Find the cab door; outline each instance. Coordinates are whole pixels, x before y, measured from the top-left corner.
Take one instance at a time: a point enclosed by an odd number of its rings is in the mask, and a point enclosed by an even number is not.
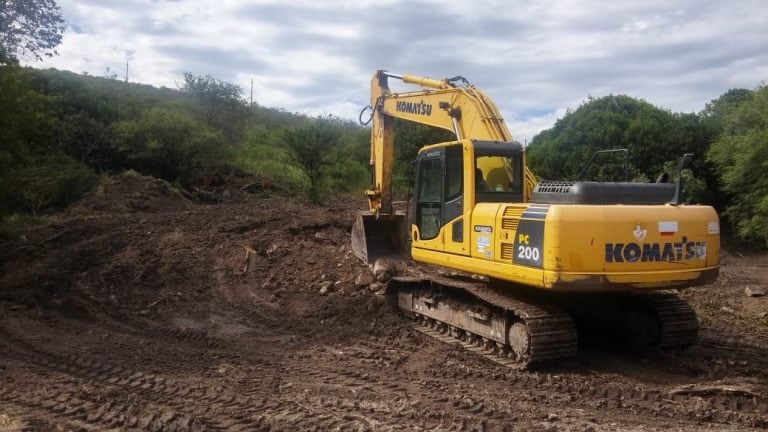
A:
[[[461,218],[464,212],[463,171],[462,144],[457,144],[442,148],[432,149],[420,154],[417,163],[417,169],[415,193],[415,219],[412,228],[413,247],[438,251],[463,252],[464,227]]]

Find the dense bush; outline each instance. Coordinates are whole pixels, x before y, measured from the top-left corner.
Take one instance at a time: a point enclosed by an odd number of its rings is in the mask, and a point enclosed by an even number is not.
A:
[[[29,166],[9,169],[0,178],[0,216],[21,212],[28,212],[34,215],[43,210],[53,208],[62,208],[78,199],[96,184],[97,177],[91,169],[65,155],[59,153],[42,158]]]
[[[120,122],[113,126],[115,137],[113,143],[114,153],[119,156],[120,168],[133,169],[141,173],[184,184],[189,182],[195,172],[203,169],[206,164],[212,161],[224,159],[226,154],[222,132],[197,121],[187,114],[162,108],[153,108],[144,112],[137,118]]]
[[[557,121],[554,126],[534,137],[528,149],[528,155],[530,163],[538,175],[546,179],[574,178],[596,151],[623,148],[628,149],[631,171],[642,178],[653,179],[664,170],[665,163],[678,158],[685,152],[697,152],[707,147],[706,137],[695,136],[695,128],[688,128],[683,117],[661,109],[641,100],[619,95],[592,99]],[[598,169],[597,163],[593,168]]]
[[[250,107],[240,98],[240,87],[211,77],[187,73],[179,90],[124,83],[113,79],[80,75],[62,71],[0,66],[0,105],[6,108],[0,114],[0,129],[4,143],[0,150],[0,178],[7,173],[45,173],[49,165],[42,159],[51,154],[64,156],[95,172],[113,172],[130,169],[182,185],[187,185],[202,180],[199,175],[224,164],[234,164],[254,173],[270,176],[315,201],[322,201],[331,191],[360,192],[367,186],[368,131],[360,127],[331,117],[313,118],[258,106]],[[0,213],[15,208],[42,210],[47,204],[62,201],[39,198],[36,205],[18,198],[29,191],[6,190],[5,196],[9,201],[0,206]],[[12,189],[20,187],[19,183],[7,180],[4,187]]]
[[[727,207],[725,214],[734,226],[735,235],[746,240],[757,240],[768,248],[768,86],[761,86],[747,98],[724,115],[723,128],[722,133],[709,150],[709,159],[715,164],[722,183],[722,190],[729,195],[730,203]]]

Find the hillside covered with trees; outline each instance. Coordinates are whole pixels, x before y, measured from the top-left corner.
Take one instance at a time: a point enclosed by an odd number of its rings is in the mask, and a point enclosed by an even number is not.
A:
[[[95,184],[98,175],[130,169],[163,179],[182,187],[198,184],[217,172],[237,169],[268,177],[290,191],[305,193],[312,201],[321,201],[330,189],[344,191],[359,190],[367,181],[367,131],[347,121],[330,116],[314,118],[258,106],[251,107],[242,100],[240,87],[211,77],[186,74],[180,89],[159,88],[54,70],[44,71],[5,65],[0,70],[0,103],[5,108],[0,116],[4,144],[0,150],[0,181],[2,193],[1,213],[37,212],[69,203]]]
[[[0,66],[0,128],[4,140],[0,152],[0,211],[5,227],[67,206],[96,185],[100,176],[130,169],[168,181],[180,188],[195,188],[236,173],[270,179],[276,188],[321,204],[333,193],[359,194],[368,184],[369,130],[350,121],[330,116],[312,117],[245,103],[239,86],[210,77],[186,73],[178,89],[160,88],[55,70],[39,70],[11,65]],[[574,179],[597,150],[628,148],[630,181],[655,181],[663,172],[670,181],[675,179],[677,159],[684,153],[696,154],[684,173],[689,201],[716,205],[732,233],[741,239],[765,243],[768,238],[768,187],[766,176],[768,89],[764,85],[754,90],[734,89],[713,100],[700,113],[674,113],[632,97],[620,95],[592,98],[536,136],[528,148],[529,163],[537,176],[547,179]],[[420,146],[452,139],[449,133],[401,121],[396,130],[396,188],[404,193],[413,180],[411,162]],[[582,179],[623,180],[623,160],[615,153],[596,158]]]
[[[671,182],[676,178],[677,160],[685,153],[693,153],[694,157],[683,172],[686,188],[687,202],[713,204],[721,213],[725,227],[730,227],[730,233],[744,240],[752,240],[768,245],[768,87],[760,86],[754,90],[733,89],[713,100],[699,113],[674,113],[641,100],[622,95],[611,95],[599,98],[591,98],[575,110],[571,110],[552,127],[535,136],[528,148],[528,163],[537,175],[546,179],[566,179],[595,180],[618,181],[624,178],[624,157],[622,153],[599,154],[584,172],[585,166],[597,150],[628,149],[628,176],[630,181],[656,181],[661,178]]]

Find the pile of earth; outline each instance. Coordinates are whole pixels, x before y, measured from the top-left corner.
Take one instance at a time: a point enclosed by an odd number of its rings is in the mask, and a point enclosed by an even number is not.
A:
[[[83,313],[95,308],[142,316],[151,319],[173,319],[178,315],[209,314],[219,300],[240,305],[254,314],[261,308],[285,310],[287,317],[320,314],[332,320],[353,318],[370,312],[370,302],[381,303],[381,296],[375,296],[368,288],[370,269],[354,258],[349,248],[349,231],[361,201],[341,196],[326,206],[311,206],[288,196],[266,196],[262,187],[253,188],[254,181],[212,189],[221,205],[194,199],[195,194],[174,187],[165,181],[128,171],[108,179],[64,213],[52,216],[48,225],[27,230],[1,252],[0,299],[33,307],[61,308]]]

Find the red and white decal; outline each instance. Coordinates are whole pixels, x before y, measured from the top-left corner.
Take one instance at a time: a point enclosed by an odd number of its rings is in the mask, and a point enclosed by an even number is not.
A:
[[[660,221],[658,224],[659,232],[661,236],[671,236],[675,235],[678,231],[678,225],[677,221]]]

